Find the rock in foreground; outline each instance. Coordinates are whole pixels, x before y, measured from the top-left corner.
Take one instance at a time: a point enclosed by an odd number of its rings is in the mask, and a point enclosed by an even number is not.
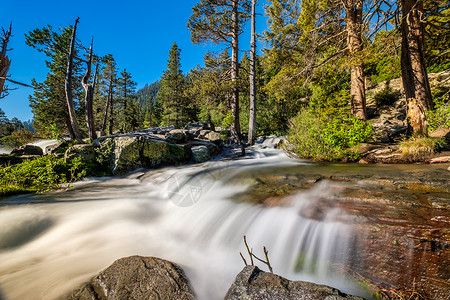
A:
[[[151,257],[132,256],[117,260],[109,267],[100,273],[89,282],[78,289],[65,299],[76,300],[101,299],[105,300],[114,299],[146,299],[171,300],[171,299],[188,300],[195,299],[195,294],[182,268],[168,261]]]
[[[300,281],[290,281],[280,276],[273,274],[264,272],[254,266],[246,266],[237,276],[234,282],[228,291],[225,297],[226,300],[269,300],[302,299],[306,300],[313,299],[325,299],[329,300],[348,299],[358,300],[362,298],[345,294],[334,288],[323,285]]]

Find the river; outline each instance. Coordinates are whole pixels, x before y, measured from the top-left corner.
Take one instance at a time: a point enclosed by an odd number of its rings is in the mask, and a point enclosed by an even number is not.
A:
[[[131,255],[155,256],[181,265],[190,279],[199,299],[222,299],[235,277],[244,266],[239,253],[247,254],[243,241],[244,234],[256,254],[263,258],[263,245],[268,249],[270,262],[275,273],[292,280],[305,280],[334,286],[345,292],[368,297],[368,292],[343,274],[342,269],[349,265],[354,241],[354,218],[347,211],[332,205],[321,211],[320,218],[312,217],[306,212],[317,208],[323,199],[331,199],[339,190],[339,183],[322,180],[305,189],[290,193],[288,197],[284,197],[281,205],[271,206],[242,201],[258,180],[257,175],[283,172],[289,174],[306,170],[320,173],[324,165],[286,158],[283,153],[274,150],[255,153],[247,159],[223,161],[146,171],[140,170],[121,178],[89,178],[75,184],[69,189],[38,195],[22,195],[0,199],[0,287],[6,299],[54,299],[66,293],[111,264],[114,260]],[[261,269],[267,270],[263,264],[259,264]]]

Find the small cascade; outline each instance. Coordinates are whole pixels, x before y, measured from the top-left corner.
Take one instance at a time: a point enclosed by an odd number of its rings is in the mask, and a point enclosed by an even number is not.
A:
[[[270,262],[275,272],[292,280],[306,280],[335,286],[348,293],[362,294],[357,288],[334,270],[333,266],[345,266],[351,245],[352,225],[341,221],[344,212],[336,208],[331,208],[318,216],[311,217],[303,212],[317,205],[318,199],[329,196],[333,187],[325,181],[309,191],[291,196],[285,205],[271,208],[233,200],[234,195],[245,192],[254,180],[251,174],[256,171],[283,166],[296,166],[300,168],[307,163],[291,160],[279,152],[262,158],[231,161],[210,162],[200,165],[180,167],[132,174],[128,178],[98,179],[87,180],[76,185],[74,189],[67,191],[7,198],[0,210],[0,246],[0,286],[10,299],[55,298],[75,287],[112,263],[116,259],[131,255],[155,256],[178,263],[184,268],[200,299],[222,299],[231,283],[244,265],[239,253],[248,256],[243,241],[244,235],[257,256],[264,257],[263,246],[268,249]],[[14,219],[13,226],[8,226],[8,222]],[[260,268],[267,270],[264,265],[259,264]]]

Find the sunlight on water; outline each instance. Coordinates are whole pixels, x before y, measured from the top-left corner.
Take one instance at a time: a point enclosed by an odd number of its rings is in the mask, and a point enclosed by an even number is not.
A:
[[[85,181],[76,185],[72,190],[37,196],[12,197],[3,201],[7,205],[0,208],[0,286],[10,299],[53,299],[69,291],[121,257],[133,255],[154,256],[178,263],[184,268],[200,299],[222,299],[235,277],[244,265],[239,253],[246,254],[242,236],[247,235],[248,242],[258,256],[263,257],[262,248],[267,247],[274,272],[290,279],[308,280],[335,286],[346,292],[361,294],[354,285],[338,274],[333,274],[330,268],[330,262],[345,265],[352,231],[352,226],[338,221],[344,212],[337,209],[331,209],[321,221],[302,217],[302,211],[315,204],[316,199],[328,196],[332,189],[326,181],[312,190],[292,196],[288,206],[268,208],[262,206],[235,202],[229,199],[235,194],[247,190],[249,183],[245,180],[238,184],[232,180],[241,173],[276,166],[297,165],[301,167],[302,163],[273,152],[263,158],[232,161],[211,162],[201,165],[167,169],[132,175],[128,178],[100,179]]]

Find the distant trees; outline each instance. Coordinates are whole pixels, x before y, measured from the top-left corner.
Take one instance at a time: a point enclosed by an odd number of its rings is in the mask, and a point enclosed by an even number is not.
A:
[[[173,125],[178,128],[188,122],[190,118],[189,113],[189,105],[188,100],[184,93],[187,84],[186,79],[183,75],[181,70],[180,55],[180,50],[175,42],[173,44],[169,53],[169,57],[166,70],[165,70],[161,79],[161,87],[157,95],[157,100],[161,105],[163,114],[162,121],[164,125]]]

